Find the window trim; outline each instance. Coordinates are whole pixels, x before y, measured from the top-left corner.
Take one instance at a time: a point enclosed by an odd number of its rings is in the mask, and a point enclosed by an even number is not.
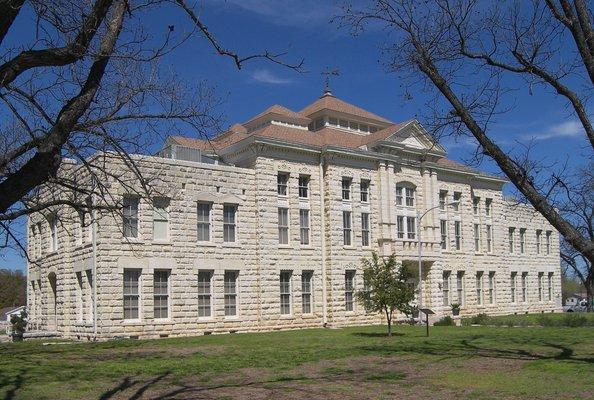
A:
[[[301,307],[301,312],[306,315],[313,314],[314,307],[313,306],[313,292],[314,294],[313,286],[313,282],[314,270],[303,270],[301,276],[301,298],[302,302]],[[305,301],[306,296],[308,296],[309,311],[305,311],[305,306],[306,302]],[[309,290],[306,290],[305,285],[306,282],[308,282]],[[306,276],[308,279],[304,279]]]
[[[289,195],[289,181],[290,177],[289,173],[285,172],[279,172],[281,171],[277,172],[277,195],[280,197],[288,197]],[[285,178],[284,182],[283,183],[282,178]]]
[[[200,320],[205,319],[212,319],[214,316],[214,303],[213,301],[214,297],[213,292],[214,270],[210,269],[199,269],[196,277],[198,285],[197,306],[197,315]],[[208,283],[209,287],[208,293],[201,293],[201,287],[200,274],[208,274]],[[200,313],[201,306],[200,301],[201,297],[208,297],[208,309],[209,315],[205,315],[201,316]]]
[[[142,302],[143,298],[142,293],[142,276],[143,276],[141,268],[124,268],[122,276],[122,320],[125,322],[137,322],[142,320]],[[138,314],[136,318],[126,318],[126,297],[135,297],[137,300],[137,314]],[[126,294],[126,273],[134,273],[136,276],[136,280],[137,284],[136,287],[137,293],[130,293]]]
[[[155,269],[153,272],[153,317],[155,321],[166,321],[172,319],[171,312],[171,270],[167,269]],[[157,294],[155,290],[156,288],[156,280],[157,274],[165,274],[166,278],[166,294],[161,293]],[[157,313],[156,302],[158,296],[161,297],[165,297],[167,303],[166,306],[166,316],[164,317],[161,316],[157,317]]]
[[[239,270],[225,270],[223,274],[223,295],[224,303],[223,301],[224,317],[227,319],[231,319],[236,318],[240,315],[239,304],[239,287],[240,283],[239,274]],[[227,301],[227,296],[232,296],[234,301],[233,305],[235,312],[234,314],[227,314],[228,310]],[[227,276],[232,276],[234,277],[233,281],[234,287],[234,293],[227,292]]]
[[[345,270],[344,279],[345,279],[344,284],[344,294],[345,308],[345,312],[350,313],[355,312],[355,282],[356,270]]]
[[[369,179],[361,179],[360,184],[360,199],[361,203],[368,204],[370,203],[370,183],[371,183]]]
[[[281,246],[286,246],[290,244],[290,226],[289,207],[277,207],[277,217],[278,239],[278,244]],[[286,224],[280,224],[285,222],[281,220],[283,218],[283,214],[285,214]],[[282,234],[286,232],[286,243],[282,239],[284,238]]]
[[[310,195],[309,190],[310,192],[310,182],[311,178],[310,175],[299,175],[298,180],[298,195],[299,199],[309,199]],[[305,180],[305,186],[302,185],[302,180]],[[301,196],[303,192],[305,192],[305,196]]]
[[[310,231],[311,231],[310,226],[310,209],[299,209],[300,239],[300,244],[303,246],[308,246],[311,244]],[[306,225],[304,225],[304,219],[306,222]],[[304,216],[306,216],[305,220]],[[289,227],[286,228],[289,229]]]
[[[212,219],[213,203],[209,202],[197,201],[196,212],[197,222],[196,226],[197,232],[197,243],[208,243],[212,242]],[[200,226],[206,226],[208,233],[208,240],[202,240],[199,238]],[[206,206],[208,213],[207,212],[208,221],[204,221],[200,220],[201,215],[200,212],[200,206]]]
[[[153,200],[153,233],[152,237],[153,241],[162,242],[166,242],[170,241],[170,221],[171,221],[169,208],[170,206],[170,199],[166,197],[154,197]],[[156,222],[165,222],[165,238],[157,238],[155,235],[156,230],[155,225]],[[163,213],[164,217],[162,216],[158,220],[156,208],[157,209],[156,203],[161,202],[159,201],[164,201]]]
[[[366,212],[362,212],[361,215],[361,243],[362,247],[370,247],[371,245],[371,240],[370,217],[370,213]]]
[[[126,239],[140,239],[140,214],[141,210],[140,203],[140,197],[133,195],[123,195],[122,212],[123,218],[122,223],[123,237]],[[136,229],[136,235],[131,234],[127,236],[126,231],[126,225],[127,221],[129,225],[131,233]],[[134,204],[136,207],[135,214],[133,208]],[[128,206],[130,210],[126,210]],[[133,202],[129,204],[126,202]],[[131,224],[133,220],[135,223]],[[129,215],[126,215],[128,211]]]
[[[349,247],[353,246],[353,222],[352,211],[343,210],[342,215],[342,221],[343,221],[342,225],[343,237],[343,246]],[[347,240],[348,237],[348,242]]]
[[[343,177],[341,181],[341,197],[342,201],[351,201],[352,199],[352,178],[348,177]]]
[[[237,225],[238,225],[237,220],[238,208],[239,208],[237,204],[228,203],[224,203],[223,206],[223,243],[227,244],[238,243],[237,236],[238,232]],[[233,222],[226,222],[225,220],[226,216],[225,209],[229,207],[233,209]],[[233,240],[231,241],[225,239],[226,228],[231,226],[233,227]]]
[[[279,295],[280,307],[279,311],[281,316],[293,316],[293,289],[292,280],[293,270],[281,270],[279,274]],[[287,278],[284,281],[283,278]],[[288,299],[288,302],[285,300]],[[288,309],[286,308],[288,305]]]

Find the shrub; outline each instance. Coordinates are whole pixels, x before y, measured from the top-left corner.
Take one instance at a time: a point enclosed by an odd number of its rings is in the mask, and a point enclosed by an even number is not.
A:
[[[453,319],[449,316],[446,316],[434,323],[434,326],[455,326],[455,323]]]
[[[486,325],[490,323],[491,319],[488,315],[484,313],[481,313],[474,316],[468,318],[464,318],[462,322],[463,322],[464,325]]]
[[[566,313],[564,316],[563,321],[563,325],[569,327],[581,327],[586,325],[588,321],[586,317],[582,315],[575,313]]]

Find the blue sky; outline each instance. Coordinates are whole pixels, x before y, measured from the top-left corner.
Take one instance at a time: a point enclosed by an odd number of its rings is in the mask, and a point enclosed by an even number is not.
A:
[[[397,75],[384,73],[378,48],[386,33],[377,29],[353,38],[328,20],[340,10],[333,1],[295,0],[206,0],[199,3],[199,13],[211,31],[225,47],[245,55],[267,49],[271,51],[288,51],[286,61],[296,61],[304,57],[306,73],[301,73],[267,62],[251,62],[239,71],[229,59],[216,56],[211,48],[203,41],[194,39],[184,44],[162,60],[161,67],[173,71],[183,79],[192,82],[206,80],[225,101],[220,110],[225,114],[227,123],[244,122],[272,104],[280,104],[297,111],[321,96],[324,81],[320,74],[326,67],[340,69],[340,76],[332,79],[331,88],[337,97],[397,122],[416,117],[423,123],[424,105],[429,97],[425,93],[412,92],[412,99],[407,99]],[[588,154],[587,143],[576,118],[570,114],[564,104],[542,88],[534,88],[531,95],[526,88],[508,94],[503,103],[511,107],[511,111],[499,117],[490,134],[508,151],[534,140],[533,156],[550,162],[570,160],[573,164],[585,158],[574,156]],[[179,12],[170,8],[153,12],[146,20],[150,32],[157,39],[165,33],[168,25],[175,25],[175,32],[180,34],[189,28],[186,18]],[[449,158],[462,161],[470,157],[473,147],[469,141],[447,138],[443,143],[449,151]],[[25,262],[20,255],[12,252],[0,256],[0,268],[24,268]],[[480,168],[497,173],[497,167],[486,162]],[[197,136],[192,131],[187,136]],[[17,27],[16,32],[25,28]]]

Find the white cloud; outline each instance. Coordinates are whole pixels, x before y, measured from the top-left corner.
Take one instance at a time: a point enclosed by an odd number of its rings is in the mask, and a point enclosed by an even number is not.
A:
[[[542,140],[546,140],[554,138],[567,138],[576,137],[584,134],[584,130],[582,124],[577,120],[570,120],[564,122],[552,125],[538,132],[526,134],[521,135],[522,139]]]
[[[338,7],[331,2],[322,2],[318,0],[209,0],[213,3],[216,3],[227,7],[238,8],[264,17],[273,24],[305,28],[328,23],[332,16],[338,13]]]
[[[293,81],[290,79],[282,78],[275,75],[270,71],[266,69],[258,69],[252,74],[252,78],[256,81],[263,83],[277,85],[284,85],[289,84]]]

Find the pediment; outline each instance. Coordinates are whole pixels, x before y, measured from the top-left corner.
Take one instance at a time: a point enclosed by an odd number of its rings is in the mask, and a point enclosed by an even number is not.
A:
[[[406,148],[417,150],[423,150],[432,151],[445,154],[445,150],[423,127],[418,121],[412,120],[402,126],[392,134],[385,139],[386,142],[391,142],[399,144]]]

